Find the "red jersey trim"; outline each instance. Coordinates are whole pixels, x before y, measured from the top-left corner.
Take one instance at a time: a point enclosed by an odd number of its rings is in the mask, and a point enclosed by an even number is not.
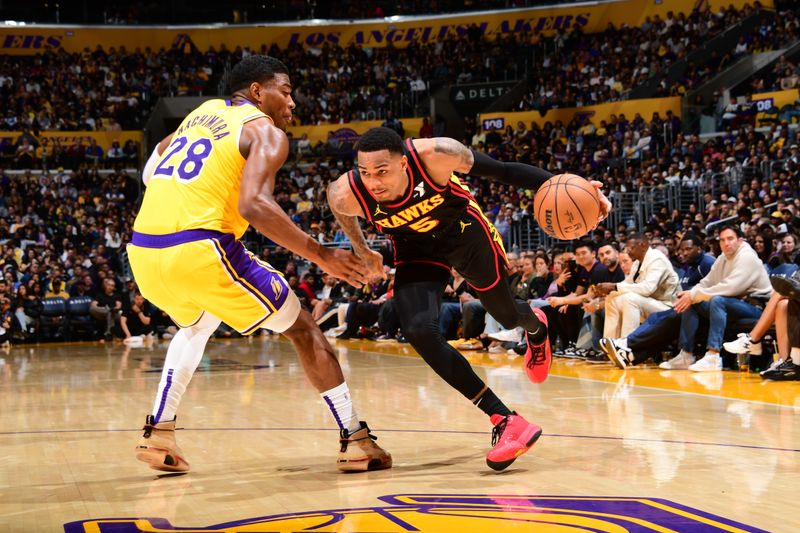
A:
[[[348,181],[351,189],[354,193],[365,215],[370,222],[372,222],[372,215],[359,189],[356,184],[354,179],[354,175],[353,171],[348,171]]]

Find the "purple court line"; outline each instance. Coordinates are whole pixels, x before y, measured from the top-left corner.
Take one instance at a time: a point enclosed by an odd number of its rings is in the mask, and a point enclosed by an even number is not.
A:
[[[645,442],[737,448],[800,453],[800,449],[782,448],[765,446],[678,440],[672,439],[655,439],[567,434],[551,434],[543,433],[545,437],[585,439],[620,441],[625,440],[639,442]],[[39,430],[0,432],[0,436],[7,436],[68,433],[102,433],[142,431],[139,429],[55,429],[53,430]],[[303,428],[291,427],[257,428],[235,427],[233,428],[177,428],[178,430],[201,431],[336,431],[332,428]],[[474,431],[441,430],[401,429],[385,429],[375,428],[373,432],[396,433],[420,433],[443,434],[484,435],[488,432]]]

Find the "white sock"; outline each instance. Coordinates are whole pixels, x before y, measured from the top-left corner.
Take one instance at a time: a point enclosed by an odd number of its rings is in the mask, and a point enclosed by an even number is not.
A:
[[[206,322],[203,326],[199,324],[191,328],[181,328],[172,339],[169,345],[152,413],[156,424],[161,421],[170,421],[174,418],[184,392],[202,358],[207,341],[219,325],[219,320],[211,316],[212,320],[200,320]]]
[[[321,397],[324,399],[340,429],[347,429],[348,433],[352,433],[360,429],[360,423],[354,408],[347,383],[345,382],[332,389],[321,393]]]
[[[790,356],[792,360],[795,365],[800,365],[800,347],[792,347],[791,349]]]

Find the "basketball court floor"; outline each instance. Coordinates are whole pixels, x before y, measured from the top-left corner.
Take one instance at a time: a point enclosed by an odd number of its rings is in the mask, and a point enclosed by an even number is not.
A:
[[[800,516],[796,504],[800,482],[800,383],[763,383],[757,375],[729,372],[715,375],[637,368],[623,372],[611,366],[556,359],[549,379],[538,387],[527,382],[518,359],[477,353],[468,357],[505,403],[544,427],[544,435],[532,450],[501,474],[485,466],[491,430],[487,417],[438,378],[406,344],[340,341],[335,344],[359,412],[395,459],[392,470],[342,475],[334,468],[339,438],[329,412],[304,376],[289,343],[272,337],[212,342],[179,411],[179,442],[193,467],[187,475],[160,475],[134,459],[133,449],[151,404],[167,345],[130,350],[117,343],[14,347],[0,354],[0,532],[69,532],[200,531],[397,533],[402,532],[685,532],[800,531]]]

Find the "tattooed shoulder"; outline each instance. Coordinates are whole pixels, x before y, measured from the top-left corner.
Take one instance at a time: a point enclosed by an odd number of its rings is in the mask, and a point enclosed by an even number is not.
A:
[[[457,140],[445,137],[436,137],[435,142],[434,151],[440,153],[458,157],[461,164],[471,166],[474,161],[472,153],[466,146]]]

